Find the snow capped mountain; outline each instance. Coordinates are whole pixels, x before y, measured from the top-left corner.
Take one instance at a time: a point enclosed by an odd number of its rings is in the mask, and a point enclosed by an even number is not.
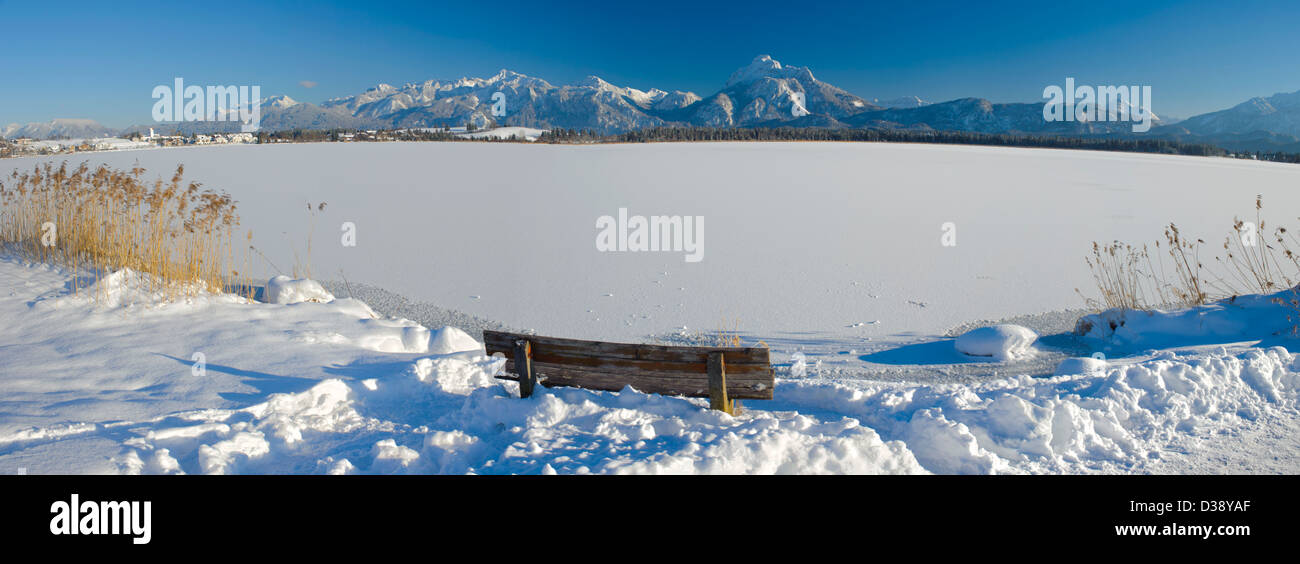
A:
[[[267,108],[286,109],[299,104],[300,103],[287,96],[281,95],[268,98],[262,102],[262,108],[264,112]]]
[[[1043,119],[1044,103],[996,103],[980,98],[964,98],[951,101],[908,108],[896,108],[861,113],[844,120],[847,125],[855,127],[921,129],[991,133],[1052,134],[1063,135],[1126,134],[1131,132],[1132,121],[1063,121],[1049,122]],[[1158,118],[1152,118],[1158,124]]]
[[[504,69],[487,79],[467,77],[447,82],[432,80],[399,88],[381,84],[359,95],[333,99],[321,105],[328,109],[341,109],[356,117],[385,123],[393,127],[417,127],[454,126],[472,123],[477,126],[502,125],[547,128],[557,127],[593,129],[604,132],[624,131],[635,128],[662,124],[661,120],[645,114],[645,110],[670,97],[674,100],[691,100],[693,94],[685,93],[674,96],[656,88],[646,91],[613,85],[593,75],[573,85],[555,86],[544,80]],[[494,115],[494,106],[505,115]]]
[[[653,109],[660,111],[668,111],[683,108],[691,105],[701,100],[701,97],[691,92],[675,91],[671,93],[665,93],[654,102]]]
[[[711,107],[702,109],[704,121],[720,122],[726,125],[748,125],[758,123],[790,121],[812,114],[838,119],[867,111],[881,109],[877,105],[829,84],[817,80],[807,67],[785,66],[765,54],[754,58],[748,65],[733,72],[722,91],[713,97],[727,96],[731,107],[730,112],[722,109],[727,105],[720,100]]]
[[[1264,132],[1300,137],[1300,91],[1289,93],[1279,93],[1269,97],[1256,97],[1228,109],[1195,116],[1179,122],[1176,127],[1196,135],[1237,135]]]
[[[380,126],[380,123],[352,115],[342,110],[326,108],[303,102],[296,102],[286,97],[277,97],[282,99],[273,101],[269,99],[262,104],[260,126],[267,131],[277,131],[297,129],[366,129]]]
[[[23,138],[42,139],[65,138],[87,138],[111,136],[115,131],[89,119],[76,119],[60,118],[48,122],[21,124],[14,123],[4,127],[0,132],[0,137],[8,139]]]
[[[504,69],[490,78],[462,78],[447,82],[434,80],[397,87],[382,83],[358,95],[332,99],[320,105],[324,108],[344,111],[354,117],[395,127],[429,127],[470,123],[480,127],[501,125],[540,128],[589,129],[604,133],[616,133],[646,127],[666,125],[732,126],[791,121],[810,113],[837,119],[881,107],[816,79],[808,68],[785,65],[763,54],[732,74],[722,90],[707,98],[688,92],[651,88],[646,90],[613,84],[597,76],[589,76],[573,84],[557,86],[546,81]]]
[[[915,96],[906,96],[882,101],[874,98],[873,103],[887,109],[896,109],[917,108],[931,104]]]
[[[745,127],[893,128],[1026,134],[1132,136],[1131,123],[1114,114],[1106,121],[1044,121],[1044,103],[997,103],[969,97],[934,104],[915,96],[867,100],[816,78],[810,68],[784,64],[768,55],[760,55],[731,73],[719,91],[704,97],[691,92],[617,85],[593,75],[568,85],[555,85],[545,80],[504,69],[486,78],[464,77],[450,81],[430,80],[396,86],[382,83],[355,95],[334,98],[317,105],[282,96],[267,97],[261,104],[263,130],[352,128],[356,129],[461,126],[583,129],[609,134],[656,126]],[[1151,137],[1215,144],[1234,150],[1300,150],[1300,95],[1299,91],[1251,99],[1230,109],[1195,116],[1172,125],[1155,117]],[[0,130],[4,138],[90,137],[110,135],[115,132],[90,120],[59,119],[48,123],[12,124]],[[237,124],[222,122],[163,123],[160,132],[207,133],[236,130]],[[124,132],[145,131],[151,124],[129,128]]]
[[[725,87],[731,87],[740,84],[752,82],[766,78],[783,78],[791,75],[791,71],[798,69],[797,67],[784,68],[779,61],[774,60],[767,54],[756,56],[748,65],[733,72],[726,83]]]

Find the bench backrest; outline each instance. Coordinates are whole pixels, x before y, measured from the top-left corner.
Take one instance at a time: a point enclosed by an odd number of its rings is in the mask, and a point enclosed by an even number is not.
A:
[[[508,360],[506,370],[517,374],[514,355],[517,341],[526,341],[530,347],[532,369],[545,386],[569,386],[600,390],[618,391],[629,385],[641,392],[694,397],[710,397],[709,358],[711,353],[720,353],[724,363],[726,395],[732,399],[773,399],[774,373],[770,365],[768,349],[763,347],[694,347],[615,343],[558,338],[484,330],[484,340],[488,354],[503,353]]]

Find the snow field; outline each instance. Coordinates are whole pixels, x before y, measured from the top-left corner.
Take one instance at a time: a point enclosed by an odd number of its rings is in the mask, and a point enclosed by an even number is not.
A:
[[[1219,346],[1153,351],[1143,361],[1062,363],[1057,377],[997,376],[969,384],[906,384],[820,378],[806,365],[777,380],[776,400],[748,402],[739,417],[708,410],[705,400],[648,395],[629,389],[614,393],[562,388],[544,389],[527,401],[517,398],[517,384],[493,379],[505,359],[485,356],[481,344],[457,328],[426,329],[406,320],[380,317],[358,299],[288,304],[255,303],[232,295],[201,294],[177,301],[143,290],[149,278],[128,272],[107,276],[103,285],[72,293],[69,276],[55,269],[0,260],[0,308],[9,322],[0,338],[19,345],[0,348],[4,408],[0,413],[0,467],[30,451],[63,453],[34,470],[145,473],[1007,473],[1139,472],[1151,468],[1171,442],[1269,417],[1294,416],[1297,406],[1297,358],[1282,347]],[[189,349],[207,350],[205,374],[196,376]],[[1209,305],[1201,312],[1168,312],[1164,317],[1196,320],[1219,310]],[[401,338],[414,330],[425,335],[421,346],[412,347]]]

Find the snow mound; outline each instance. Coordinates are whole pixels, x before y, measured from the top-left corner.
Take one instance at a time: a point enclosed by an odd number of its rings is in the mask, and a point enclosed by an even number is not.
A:
[[[362,319],[361,323],[365,329],[363,334],[356,339],[356,344],[364,348],[380,352],[401,353],[424,353],[428,351],[431,336],[431,332],[426,328],[408,320],[402,319]]]
[[[1054,371],[1054,375],[1058,376],[1067,375],[1092,375],[1103,374],[1106,372],[1108,365],[1107,361],[1103,359],[1090,357],[1076,357],[1066,359],[1061,362]]]
[[[38,308],[53,308],[90,304],[99,309],[164,306],[178,303],[237,302],[243,299],[231,294],[216,294],[208,292],[202,283],[166,283],[157,275],[125,268],[106,274],[98,275],[94,282],[86,286],[66,291],[51,299],[37,299]]]
[[[293,304],[305,302],[316,302],[321,303],[333,301],[335,297],[324,289],[318,282],[308,279],[293,279],[284,275],[279,275],[270,279],[266,286],[265,297],[267,303],[282,304]]]
[[[350,297],[331,301],[312,308],[313,312],[301,314],[312,317],[311,321],[300,322],[287,332],[291,340],[306,343],[322,343],[338,345],[351,345],[372,351],[388,353],[425,353],[429,351],[431,332],[416,322],[402,318],[385,318],[378,315],[365,303]]]
[[[955,339],[954,346],[957,351],[970,356],[990,357],[999,361],[1005,361],[1026,358],[1033,355],[1032,343],[1039,337],[1031,330],[1023,326],[1008,324],[1001,324],[972,330]]]
[[[441,355],[469,351],[485,352],[484,345],[477,341],[467,333],[455,327],[446,326],[434,331],[426,352]]]

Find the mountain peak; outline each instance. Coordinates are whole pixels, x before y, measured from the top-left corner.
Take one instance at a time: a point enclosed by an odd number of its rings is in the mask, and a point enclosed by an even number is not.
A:
[[[297,101],[285,95],[278,95],[266,98],[262,103],[262,107],[271,107],[280,109],[284,109],[300,104]]]
[[[781,63],[775,60],[769,55],[762,54],[755,57],[748,65],[733,72],[727,82],[727,86],[743,83],[771,76],[783,70]]]
[[[597,76],[593,75],[588,75],[588,76],[574,84],[574,86],[585,87],[589,87],[599,89],[606,89],[612,87],[612,84],[611,84]]]
[[[503,68],[494,75],[486,80],[487,83],[492,83],[505,82],[517,78],[527,78],[525,75]]]
[[[111,135],[113,131],[92,119],[76,118],[57,118],[47,122],[36,122],[23,125],[15,123],[0,129],[0,138],[17,138],[24,137],[36,139],[65,138],[80,138],[101,137]]]

